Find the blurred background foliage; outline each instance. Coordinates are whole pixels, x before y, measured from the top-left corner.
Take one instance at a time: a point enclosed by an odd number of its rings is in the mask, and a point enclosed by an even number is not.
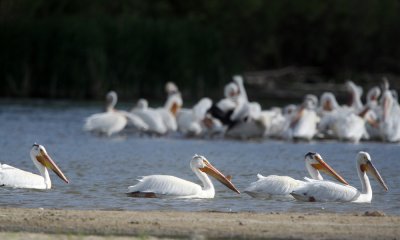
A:
[[[343,82],[342,76],[355,76],[366,73],[385,73],[400,75],[400,0],[370,0],[358,1],[336,0],[283,0],[275,1],[253,0],[192,0],[188,1],[172,0],[121,0],[117,1],[63,0],[0,0],[0,96],[8,97],[72,98],[77,99],[102,99],[107,90],[114,89],[124,98],[148,97],[162,99],[164,82],[175,81],[188,98],[221,95],[223,85],[231,79],[232,74],[291,66],[308,66],[317,67],[325,78]]]

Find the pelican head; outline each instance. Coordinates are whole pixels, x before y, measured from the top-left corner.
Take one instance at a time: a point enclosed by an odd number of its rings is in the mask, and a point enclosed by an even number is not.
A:
[[[199,155],[195,154],[192,159],[190,163],[191,168],[194,169],[199,169],[200,171],[205,173],[213,177],[219,181],[227,187],[233,191],[238,192],[236,193],[240,194],[240,191],[233,185],[231,181],[218,170],[213,166],[211,164],[204,156]]]
[[[136,105],[137,108],[140,109],[147,109],[148,107],[148,101],[145,99],[139,99]]]
[[[106,111],[110,111],[114,108],[116,104],[118,99],[117,94],[115,91],[109,91],[106,96]]]
[[[377,101],[380,95],[381,95],[381,91],[379,87],[376,86],[372,88],[368,91],[367,96],[367,102],[376,101]]]
[[[168,95],[173,95],[171,94],[179,93],[179,90],[176,84],[172,82],[167,82],[165,85],[165,90]]]
[[[386,191],[389,189],[378,171],[372,163],[370,155],[366,152],[360,151],[357,155],[357,164],[361,173],[367,173],[367,172],[371,173],[380,184],[385,190]]]
[[[339,106],[336,99],[334,94],[330,92],[326,92],[322,94],[320,98],[320,103],[324,111],[332,111],[338,108]]]
[[[230,82],[232,83],[227,84],[224,89],[224,94],[226,98],[234,98],[239,95],[239,89],[237,85],[237,84]]]
[[[323,178],[321,177],[316,177],[320,174],[316,171],[321,171],[333,177],[339,181],[344,184],[349,185],[344,179],[323,160],[320,154],[313,152],[309,152],[305,155],[305,159],[306,167],[307,168],[314,179]],[[313,176],[313,175],[317,175],[317,176]]]
[[[318,100],[317,96],[316,96],[313,94],[309,94],[305,95],[305,96],[303,100],[305,103],[306,101],[308,105],[308,109],[309,108],[315,109],[318,105]]]
[[[69,183],[69,181],[60,169],[51,158],[48,154],[44,146],[34,143],[30,152],[31,157],[34,161],[35,165],[39,164],[45,168],[51,169],[54,173],[67,183]]]
[[[353,81],[349,80],[348,80],[345,85],[347,90],[351,93],[354,94],[359,94],[357,95],[361,96],[363,92],[363,89],[359,86],[357,86]]]

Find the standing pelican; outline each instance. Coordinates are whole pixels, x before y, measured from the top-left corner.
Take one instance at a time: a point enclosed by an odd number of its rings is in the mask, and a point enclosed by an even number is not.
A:
[[[41,174],[39,175],[24,171],[6,164],[0,164],[0,186],[16,188],[44,189],[51,189],[52,184],[49,175],[48,168],[54,171],[61,179],[67,183],[69,183],[68,180],[60,169],[51,158],[48,154],[43,146],[34,143],[30,152],[31,159]]]
[[[132,125],[136,128],[140,130],[147,130],[148,128],[147,124],[144,121],[134,114],[124,111],[119,111],[114,108],[117,102],[118,97],[115,91],[109,91],[106,96],[106,112],[94,114],[88,117],[85,122],[83,129],[87,131],[93,131],[97,132],[104,133],[109,136],[115,133],[119,132],[125,128],[128,123]]]
[[[165,175],[155,175],[145,176],[139,180],[139,183],[133,186],[128,187],[128,195],[135,197],[165,197],[188,198],[214,198],[215,190],[213,185],[207,174],[212,176],[229,188],[235,192],[240,193],[227,177],[226,177],[214,167],[211,164],[204,156],[194,155],[190,163],[190,166],[192,170],[203,183],[203,188],[199,185],[173,176]]]
[[[307,182],[299,180],[296,180],[288,176],[284,176],[270,175],[265,177],[258,173],[258,181],[251,183],[250,186],[245,189],[245,193],[246,193],[253,197],[261,197],[266,198],[271,197],[276,195],[285,196],[290,196],[289,194],[296,188],[305,184]],[[317,180],[324,180],[320,173],[322,171],[329,175],[333,176],[335,178],[339,181],[345,184],[349,184],[345,180],[330,167],[322,158],[318,153],[309,152],[305,156],[305,164],[311,178]],[[311,179],[304,178],[308,181]]]
[[[371,202],[372,198],[372,191],[367,172],[371,173],[387,192],[388,188],[377,170],[372,163],[370,155],[366,152],[361,152],[357,153],[356,164],[357,172],[361,182],[362,190],[360,191],[353,187],[348,185],[344,185],[336,183],[324,181],[311,181],[294,190],[291,194],[292,196],[301,201],[308,201],[312,202],[316,201],[351,202]]]

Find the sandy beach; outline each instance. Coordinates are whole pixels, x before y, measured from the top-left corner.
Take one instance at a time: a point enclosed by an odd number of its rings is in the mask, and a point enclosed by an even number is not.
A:
[[[345,214],[318,214],[296,213],[251,213],[247,212],[237,213],[207,212],[168,212],[152,211],[148,212],[134,211],[110,211],[34,209],[8,208],[0,208],[0,239],[45,239],[56,234],[58,238],[73,239],[107,239],[111,237],[117,237],[123,239],[127,237],[150,238],[189,238],[194,239],[217,238],[251,239],[260,238],[302,239],[398,239],[400,235],[400,216],[386,216],[381,212]]]

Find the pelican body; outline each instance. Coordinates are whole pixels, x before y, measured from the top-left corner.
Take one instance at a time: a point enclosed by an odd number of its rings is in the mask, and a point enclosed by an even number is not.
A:
[[[354,187],[326,181],[311,181],[294,190],[291,194],[294,197],[298,200],[303,201],[316,202],[314,201],[323,202],[346,202],[369,203],[372,199],[372,190],[367,173],[372,173],[372,174],[387,192],[388,188],[377,170],[372,163],[370,155],[366,152],[359,152],[356,158],[356,162],[357,172],[362,185],[362,190],[360,191]]]
[[[258,173],[258,181],[251,183],[250,186],[245,189],[245,193],[246,193],[253,197],[267,198],[275,196],[285,196],[290,197],[290,193],[295,189],[305,184],[307,182],[303,181],[294,179],[288,176],[284,176],[270,175],[265,177]],[[330,167],[322,158],[318,153],[309,152],[305,156],[305,164],[311,178],[318,180],[324,180],[320,173],[322,171],[330,175],[335,178],[339,181],[345,184],[349,184],[345,180]],[[312,181],[309,178],[304,178],[308,181]]]
[[[83,129],[86,131],[92,131],[106,134],[107,136],[111,136],[112,134],[117,133],[123,130],[127,125],[131,125],[137,129],[144,131],[148,130],[147,124],[140,118],[134,114],[124,111],[119,111],[114,108],[117,103],[118,98],[116,92],[111,91],[106,94],[106,111],[102,113],[97,113],[90,116],[86,118],[85,123]]]
[[[51,169],[56,174],[64,181],[69,184],[69,181],[60,169],[51,158],[48,154],[45,149],[42,145],[34,144],[30,152],[31,159],[40,172],[40,175],[35,174],[4,164],[0,164],[0,186],[16,188],[44,189],[51,189],[52,185],[50,178],[49,173],[47,169]]]
[[[140,182],[135,185],[128,187],[128,195],[134,197],[147,197],[151,198],[156,197],[193,198],[214,198],[215,194],[215,190],[213,185],[207,174],[212,176],[229,188],[235,192],[240,193],[227,177],[226,177],[214,167],[211,164],[204,156],[194,155],[190,163],[190,166],[192,170],[202,182],[203,186],[201,186],[192,182],[168,175],[154,175],[146,176],[138,180]]]

